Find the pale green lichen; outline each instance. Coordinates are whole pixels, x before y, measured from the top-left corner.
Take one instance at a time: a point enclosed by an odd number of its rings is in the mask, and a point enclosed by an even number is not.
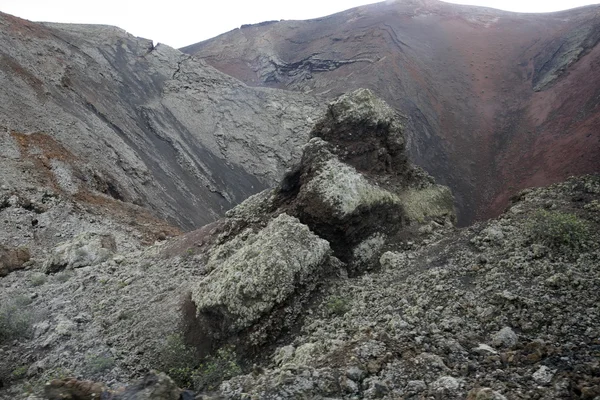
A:
[[[357,267],[362,267],[374,263],[375,258],[380,254],[381,250],[385,244],[386,240],[386,236],[380,233],[376,233],[365,240],[358,245],[353,249],[353,264]]]
[[[329,108],[331,115],[337,124],[348,123],[368,122],[373,125],[387,125],[398,124],[398,120],[396,112],[392,109],[382,100],[377,97],[368,89],[362,88],[341,96],[336,100],[329,104]]]
[[[218,310],[231,320],[230,330],[238,331],[249,326],[276,306],[290,297],[296,290],[298,286],[321,275],[319,269],[326,264],[330,252],[329,243],[312,233],[307,226],[302,224],[297,219],[282,213],[267,225],[264,229],[248,238],[245,245],[237,249],[225,260],[219,259],[219,265],[213,266],[209,260],[207,267],[214,268],[213,272],[197,285],[192,295],[192,299],[196,305],[199,315],[208,310]]]
[[[451,192],[447,187],[439,185],[435,185],[424,189],[410,189],[400,195],[401,202],[404,207],[407,217],[411,220],[422,223],[433,217],[444,216],[454,217],[453,197]]]
[[[328,206],[329,206],[336,217],[342,218],[353,213],[361,206],[371,206],[376,204],[391,203],[399,204],[400,200],[398,196],[388,191],[382,189],[370,183],[352,167],[339,161],[338,159],[334,158],[324,163],[317,175],[306,185],[305,190],[308,196],[312,195],[317,196]]]
[[[226,216],[229,218],[239,218],[244,220],[251,221],[262,214],[266,213],[272,205],[274,196],[274,189],[268,189],[249,197],[241,203],[232,209],[226,212]]]

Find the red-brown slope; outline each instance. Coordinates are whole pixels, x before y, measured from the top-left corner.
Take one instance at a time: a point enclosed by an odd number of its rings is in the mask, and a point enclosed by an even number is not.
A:
[[[496,215],[504,208],[510,196],[520,189],[562,180],[568,176],[600,170],[600,134],[598,126],[600,94],[600,7],[594,6],[550,14],[518,14],[483,8],[453,5],[431,0],[382,2],[311,21],[286,21],[242,27],[213,39],[187,47],[183,51],[201,56],[211,65],[250,84],[325,94],[330,97],[361,86],[372,89],[407,117],[409,148],[412,159],[432,173],[441,182],[450,185],[456,194],[462,223]]]

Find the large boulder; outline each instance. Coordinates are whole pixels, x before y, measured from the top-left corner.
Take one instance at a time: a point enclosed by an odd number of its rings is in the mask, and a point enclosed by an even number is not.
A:
[[[401,117],[382,100],[378,98],[368,89],[359,89],[340,97],[329,104],[326,115],[319,120],[311,132],[311,137],[319,137],[335,146],[335,152],[341,160],[368,174],[389,175],[406,175],[411,173],[412,169],[409,164],[405,149],[404,127]]]
[[[276,205],[275,214],[281,210],[297,217],[322,237],[329,241],[336,256],[348,264],[350,273],[359,273],[375,264],[387,242],[394,241],[399,237],[415,236],[421,226],[433,220],[438,224],[454,223],[455,218],[453,196],[447,187],[435,184],[432,178],[424,171],[409,163],[405,152],[404,129],[401,117],[366,88],[342,96],[329,105],[328,111],[311,132],[312,139],[304,146],[301,162],[296,169],[287,174],[270,204]],[[255,211],[266,208],[254,205]]]
[[[199,336],[208,341],[221,341],[252,328],[250,334],[246,339],[252,344],[261,344],[269,333],[290,327],[295,320],[302,304],[324,276],[330,272],[333,264],[329,243],[316,235],[306,226],[293,217],[282,213],[268,223],[266,227],[256,233],[249,233],[242,235],[228,243],[229,251],[217,252],[217,256],[211,258],[207,266],[214,270],[195,287],[191,298],[196,308],[197,325],[202,332]],[[196,337],[199,332],[193,332]]]

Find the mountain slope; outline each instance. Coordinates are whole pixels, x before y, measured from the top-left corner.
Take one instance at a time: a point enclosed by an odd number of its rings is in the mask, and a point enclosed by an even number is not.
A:
[[[163,45],[153,46],[152,41],[134,37],[115,27],[34,23],[0,13],[0,79],[3,89],[0,94],[1,183],[11,190],[46,187],[62,195],[90,203],[90,197],[113,202],[113,209],[121,204],[136,204],[184,229],[194,228],[214,220],[243,199],[275,182],[299,155],[299,148],[306,139],[312,116],[317,115],[317,103],[312,96],[267,89],[253,89],[194,58]]]
[[[483,8],[448,4],[433,0],[408,0],[373,4],[310,21],[284,21],[242,27],[213,39],[183,48],[184,52],[198,56],[214,67],[254,86],[274,87],[333,96],[358,87],[370,88],[408,118],[408,145],[411,158],[452,189],[457,198],[460,220],[464,225],[475,219],[498,215],[506,205],[510,196],[520,189],[559,181],[571,175],[600,170],[600,134],[597,128],[600,116],[600,45],[600,7],[593,6],[550,14],[519,14]]]

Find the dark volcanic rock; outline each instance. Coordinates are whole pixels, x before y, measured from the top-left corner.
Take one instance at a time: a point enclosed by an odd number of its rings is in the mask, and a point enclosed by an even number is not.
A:
[[[440,182],[449,185],[457,199],[460,223],[466,224],[476,219],[498,215],[506,206],[511,195],[523,188],[553,183],[575,174],[595,172],[600,169],[600,147],[598,99],[600,92],[599,46],[600,18],[597,6],[546,14],[518,14],[485,8],[455,5],[432,0],[385,1],[308,21],[283,21],[263,26],[251,25],[182,49],[186,53],[197,55],[211,65],[254,86],[266,86],[333,96],[362,87],[369,88],[406,117],[406,142],[411,160],[424,168]]]
[[[420,225],[436,220],[441,224],[454,220],[453,198],[448,188],[433,184],[433,179],[421,170],[408,162],[405,150],[404,128],[400,116],[369,90],[360,89],[331,102],[328,111],[311,132],[312,138],[305,147],[300,165],[285,177],[279,193],[275,195],[274,203],[287,212],[296,216],[322,237],[329,241],[337,257],[352,265],[351,272],[360,272],[366,268],[368,263],[355,251],[361,252],[360,244],[364,242],[367,247],[379,243],[380,248],[388,239],[408,231],[415,232]]]

